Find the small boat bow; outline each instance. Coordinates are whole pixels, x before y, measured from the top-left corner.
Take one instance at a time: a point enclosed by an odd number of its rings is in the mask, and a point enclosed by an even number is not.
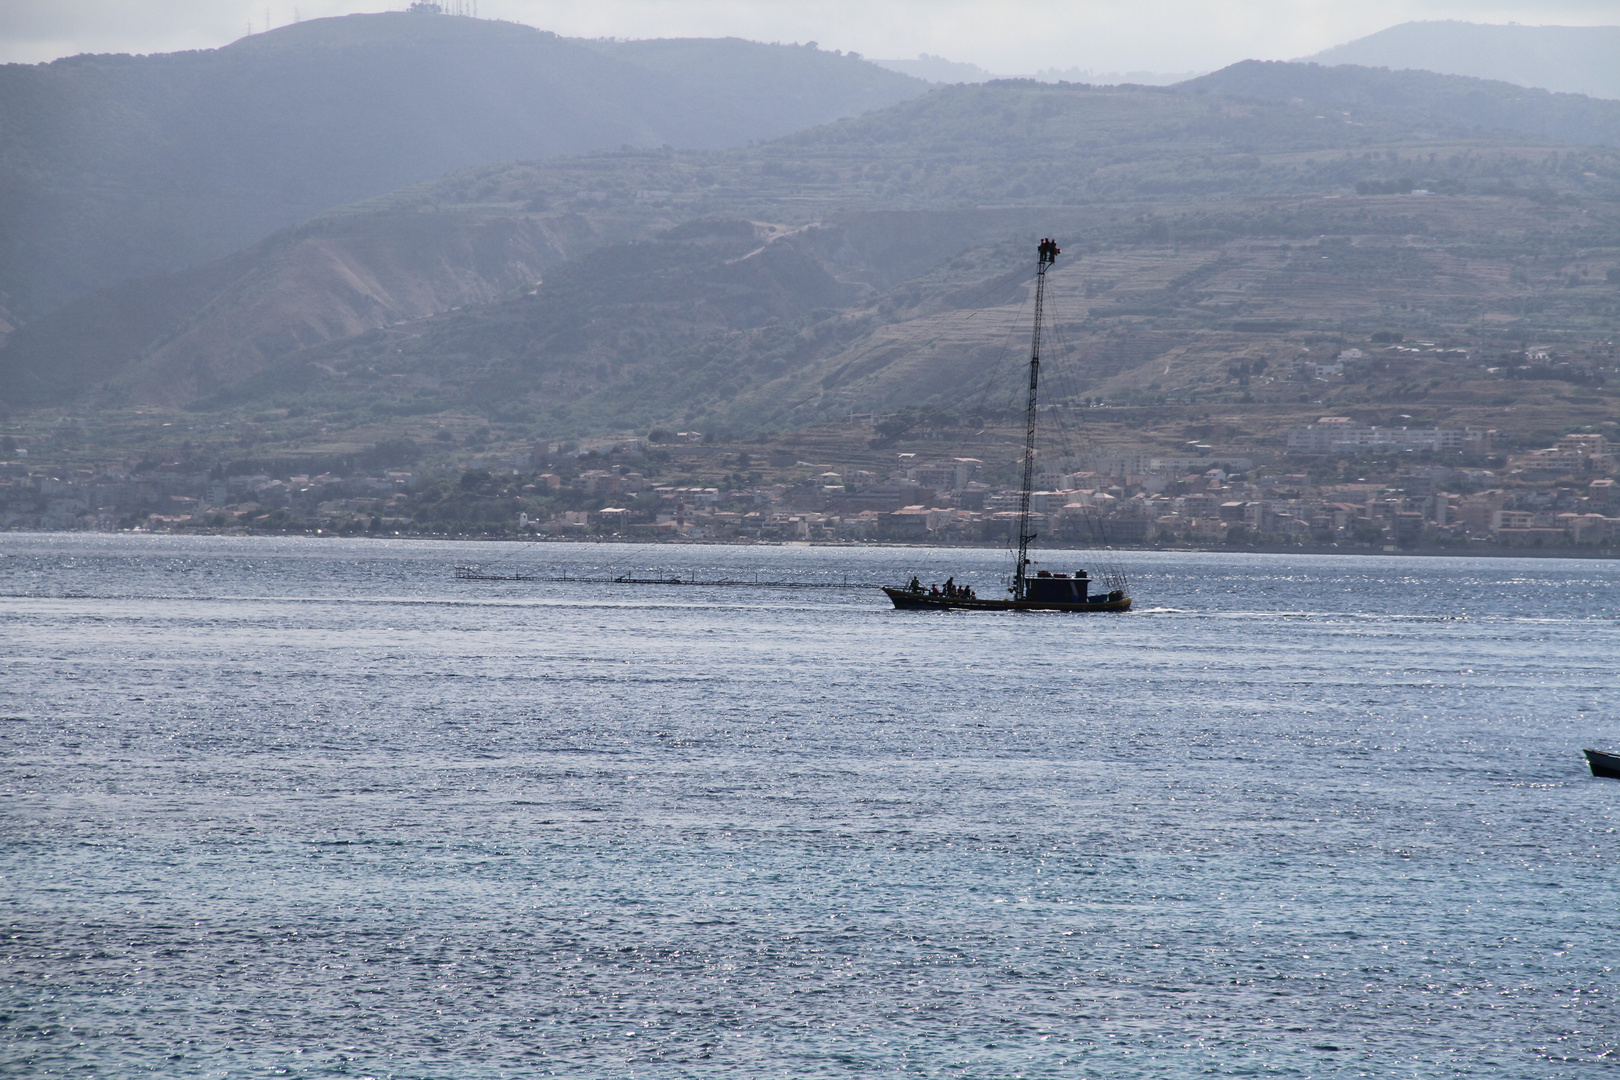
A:
[[[1594,777],[1599,777],[1620,779],[1620,755],[1585,748],[1584,753]]]

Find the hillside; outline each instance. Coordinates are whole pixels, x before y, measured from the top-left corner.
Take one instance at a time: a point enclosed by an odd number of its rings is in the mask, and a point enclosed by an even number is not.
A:
[[[946,88],[878,112],[732,152],[617,151],[549,162],[484,166],[327,214],[197,274],[155,279],[82,299],[61,322],[26,327],[0,355],[0,389],[10,402],[76,401],[76,408],[189,407],[200,416],[285,416],[257,437],[302,453],[357,430],[425,437],[448,418],[482,417],[517,439],[643,430],[660,425],[779,430],[861,413],[996,407],[980,390],[1018,322],[1031,237],[1054,232],[1067,250],[1053,287],[1061,316],[1056,399],[1173,407],[1442,407],[1485,420],[1493,409],[1520,407],[1539,424],[1613,410],[1598,370],[1611,360],[1620,264],[1620,154],[1484,130],[1449,114],[1360,111],[1331,120],[1308,103],[1212,91],[1002,84]],[[1367,345],[1373,333],[1399,333],[1432,346],[1321,387],[1291,380],[1292,361]],[[1550,347],[1565,367],[1520,371],[1526,344]]]
[[[923,53],[912,59],[873,59],[879,66],[930,82],[945,84],[981,83],[997,78],[995,74],[971,63],[952,61],[940,56]]]
[[[215,259],[325,210],[483,162],[541,158],[621,146],[719,148],[777,136],[916,96],[926,84],[854,58],[802,47],[762,45],[733,39],[620,42],[571,40],[515,24],[440,15],[386,13],[307,21],[253,36],[217,50],[148,56],[77,56],[49,64],[0,66],[0,323],[31,320],[78,296],[135,277],[170,272]]]
[[[1507,82],[1521,86],[1612,99],[1620,97],[1620,27],[1485,25],[1454,21],[1407,22],[1305,58],[1321,65],[1355,65],[1396,69],[1414,69]]]
[[[1246,61],[1177,85],[1184,92],[1255,98],[1296,104],[1325,112],[1319,120],[1353,126],[1371,125],[1415,134],[1425,132],[1476,135],[1489,132],[1532,137],[1540,141],[1620,147],[1620,102],[1519,87],[1504,82],[1418,71],[1391,71],[1365,67]]]
[[[1613,366],[1612,329],[1620,313],[1611,274],[1620,274],[1620,214],[1544,205],[1518,196],[1265,196],[1216,209],[1185,202],[1144,223],[1131,208],[833,215],[806,231],[716,221],[601,250],[563,265],[533,294],[435,320],[410,335],[330,345],[217,398],[212,407],[256,401],[319,402],[334,409],[433,413],[467,408],[537,434],[587,434],[671,425],[735,431],[783,430],[864,413],[940,408],[954,414],[1006,407],[1008,382],[992,376],[1027,329],[1027,258],[1017,240],[1043,228],[1066,238],[1066,258],[1051,280],[1056,335],[1050,358],[1053,401],[1150,405],[1318,402],[1328,408],[1403,403],[1410,408],[1540,407],[1601,418],[1614,402],[1582,380],[1590,365]],[[1293,383],[1289,373],[1300,356],[1322,360],[1388,331],[1428,344],[1349,381]],[[1527,341],[1579,359],[1545,387],[1503,382]],[[923,239],[939,246],[929,270],[884,289],[881,278],[901,278]]]

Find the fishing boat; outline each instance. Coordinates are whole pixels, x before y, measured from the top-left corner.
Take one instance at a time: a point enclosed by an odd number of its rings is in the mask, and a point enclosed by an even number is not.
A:
[[[1613,754],[1585,748],[1584,752],[1592,773],[1596,777],[1602,777],[1620,779],[1620,755]]]
[[[1093,594],[1094,579],[1085,569],[1063,574],[1040,569],[1031,575],[1029,550],[1037,535],[1031,529],[1031,504],[1036,456],[1037,414],[1041,361],[1040,356],[1047,270],[1054,265],[1061,250],[1053,239],[1042,239],[1038,246],[1033,328],[1029,366],[1022,482],[1019,494],[1018,549],[1007,597],[979,598],[971,588],[957,587],[952,580],[925,588],[916,576],[906,586],[882,588],[897,609],[991,611],[1027,610],[1078,613],[1129,612],[1132,604],[1122,573],[1105,575],[1105,589]]]

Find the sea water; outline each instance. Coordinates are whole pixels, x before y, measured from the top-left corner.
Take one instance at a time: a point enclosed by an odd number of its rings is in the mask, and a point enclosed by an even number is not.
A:
[[[0,819],[5,927],[0,1071],[31,1076],[770,1077],[1586,1076],[1620,1066],[1620,783],[1589,776],[1582,746],[1620,748],[1620,564],[1596,561],[1120,553],[1139,607],[1127,616],[895,612],[876,590],[785,590],[457,580],[456,563],[576,578],[655,573],[827,583],[955,579],[994,596],[1008,556],[985,550],[524,544],[12,534],[0,536]],[[1071,571],[1083,556],[1052,552],[1041,565]]]

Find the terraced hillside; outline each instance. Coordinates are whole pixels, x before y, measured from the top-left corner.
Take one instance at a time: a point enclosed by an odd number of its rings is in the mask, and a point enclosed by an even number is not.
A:
[[[788,428],[861,414],[994,407],[981,389],[1017,331],[1031,240],[1057,234],[1067,251],[1054,280],[1059,395],[1142,407],[1370,405],[1491,409],[1538,401],[1573,418],[1606,411],[1620,261],[1620,155],[1607,146],[1571,146],[1469,121],[1449,104],[1426,116],[1399,85],[1388,111],[1351,102],[1377,74],[1355,73],[1339,86],[1349,108],[1323,111],[1334,87],[1310,71],[1318,101],[1272,99],[1252,91],[1294,76],[1272,65],[1240,74],[1249,94],[1006,83],[943,89],[885,110],[736,151],[615,151],[547,162],[484,166],[324,215],[196,276],[144,283],[145,309],[168,313],[145,323],[113,317],[114,294],[86,297],[65,328],[26,328],[0,356],[11,400],[114,407],[131,403],[303,419],[267,435],[292,450],[374,421],[419,434],[475,416],[518,438],[562,437],[682,425],[743,431]],[[1375,332],[1431,342],[1328,381],[1296,380],[1293,361],[1368,345]],[[1538,366],[1524,362],[1530,345],[1556,358]]]

